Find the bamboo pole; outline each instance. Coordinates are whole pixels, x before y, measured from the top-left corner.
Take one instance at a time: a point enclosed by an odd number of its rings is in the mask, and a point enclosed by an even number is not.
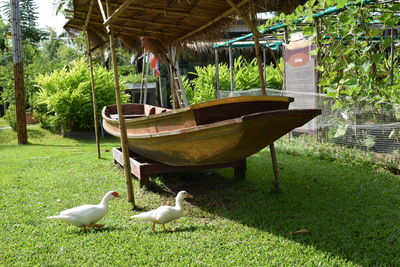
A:
[[[100,10],[101,16],[102,14],[103,22],[105,22],[107,20],[107,16],[106,16],[104,8],[102,3],[101,0],[98,0],[98,5]],[[108,3],[107,0],[106,0],[106,4]]]
[[[282,74],[283,82],[283,88],[281,88],[285,91],[287,89],[286,86],[286,65],[284,61]],[[289,43],[289,32],[287,27],[284,27],[284,43],[287,44]],[[282,45],[281,49],[282,55],[283,58],[285,46]],[[276,61],[276,65],[277,64],[279,70],[280,70],[278,61],[277,63]]]
[[[263,54],[263,64],[264,78],[266,84],[267,82],[267,71],[266,67],[267,69],[266,58],[266,49],[264,46],[262,50]]]
[[[83,27],[85,31],[86,30],[88,25],[89,24],[93,9],[94,4],[94,0],[90,0],[88,12],[87,11],[85,22]]]
[[[237,4],[236,4],[231,0],[226,0],[226,1],[236,12],[246,23],[250,28],[255,38],[261,35],[260,34],[260,33],[252,20],[253,19],[250,19],[242,12]],[[254,14],[254,6],[252,0],[249,0],[250,9],[251,17],[253,12]],[[255,14],[254,15],[255,17]]]
[[[321,51],[321,39],[322,23],[320,18],[314,18],[314,22],[316,26],[316,30],[317,46],[318,51],[317,54],[317,64],[320,59]],[[319,84],[321,74],[320,71],[316,70],[317,82],[317,92],[320,93],[322,92],[321,87]]]
[[[186,92],[183,84],[182,79],[180,72],[179,63],[179,57],[177,53],[176,55],[175,66],[176,74],[177,88],[178,88],[177,92],[180,99],[180,108],[188,106],[188,101],[186,96]],[[176,52],[176,48],[174,48],[175,50]]]
[[[172,98],[172,105],[173,109],[179,108],[179,106],[177,97],[175,88],[175,84],[173,71],[173,67],[170,62],[169,71],[170,69],[170,86]]]
[[[143,90],[145,75],[146,58],[146,52],[143,52],[142,57],[142,75],[141,79],[140,96],[139,103],[143,104]]]
[[[135,203],[132,182],[131,170],[129,152],[128,146],[126,126],[122,111],[122,107],[120,94],[119,79],[117,62],[117,58],[115,46],[115,40],[113,31],[111,26],[110,28],[109,35],[111,53],[112,57],[112,61],[114,76],[114,83],[116,99],[118,116],[120,133],[121,137],[121,145],[123,154],[124,164],[124,171],[126,183],[127,188],[128,202],[132,203],[134,210],[135,206]],[[110,14],[110,8],[106,0],[107,13]]]
[[[172,53],[172,49],[170,46],[168,49],[168,53],[166,56],[167,61],[169,64],[170,83],[170,87],[172,99],[172,105],[173,109],[178,108],[179,108],[179,103],[178,105],[179,99],[178,101],[177,96],[175,88],[174,70],[174,61]]]
[[[183,40],[208,27],[212,25],[218,21],[224,18],[232,13],[236,11],[236,9],[232,8],[231,8],[218,16],[212,20],[201,26],[197,28],[193,31],[189,33],[184,36],[177,39],[175,43],[179,43],[182,39]],[[249,1],[250,0],[244,0],[234,6],[238,8],[240,7]]]
[[[28,142],[26,121],[25,102],[24,74],[22,58],[22,45],[21,32],[20,17],[19,0],[11,0],[11,9],[12,31],[12,44],[13,54],[14,76],[14,82],[16,105],[17,134],[18,144],[27,144]]]
[[[158,82],[159,96],[159,101],[160,107],[164,107],[163,94],[162,83],[161,78],[161,74],[158,78]]]
[[[274,191],[278,193],[281,192],[280,179],[280,177],[278,165],[276,155],[275,147],[273,142],[270,146],[270,151],[273,168],[274,175],[275,179],[273,183],[274,185]]]
[[[265,81],[264,78],[262,66],[261,55],[261,51],[258,34],[260,34],[255,26],[250,29],[256,28],[257,32],[253,32],[254,39],[256,52],[257,62],[262,95],[266,95]],[[278,166],[276,157],[276,153],[275,149],[274,144],[273,142],[270,146],[270,151],[273,168],[274,176],[275,178],[274,183],[276,193],[281,191],[280,184],[280,178]],[[255,21],[255,12],[253,0],[250,0],[249,2],[251,22],[252,22],[254,26]]]
[[[215,74],[216,78],[216,91],[215,98],[218,99],[218,95],[220,87],[219,76],[219,61],[218,48],[215,48],[215,56],[216,72]]]
[[[150,53],[147,53],[146,56],[146,60],[145,77],[145,82],[144,91],[143,104],[147,104],[148,85],[148,80],[150,64]]]
[[[261,49],[260,45],[259,38],[260,33],[255,25],[256,21],[255,16],[255,12],[254,7],[253,0],[249,0],[251,22],[253,26],[251,28],[253,32],[253,36],[255,44],[257,63],[258,68],[259,76],[261,91],[262,95],[266,95],[266,89],[265,82],[263,74],[262,62],[261,55]]]
[[[233,45],[229,44],[229,50],[228,48],[229,54],[229,61],[230,77],[230,90],[233,91],[234,89],[234,64],[233,59],[232,46]]]
[[[110,15],[104,23],[105,26],[109,26],[115,18],[116,19],[127,7],[128,9],[129,5],[134,1],[132,0],[126,0],[122,5],[115,10],[113,14]]]
[[[390,64],[390,85],[393,85],[394,71],[394,27],[392,27],[391,30],[391,38],[392,40],[390,46],[390,53],[391,57]]]
[[[97,155],[100,160],[101,157],[100,150],[99,131],[98,122],[99,124],[98,113],[96,97],[96,93],[94,77],[93,69],[92,56],[90,50],[90,42],[87,30],[85,33],[86,37],[87,55],[89,63],[90,68],[91,84],[92,99],[92,103],[94,118],[95,135],[97,150]]]

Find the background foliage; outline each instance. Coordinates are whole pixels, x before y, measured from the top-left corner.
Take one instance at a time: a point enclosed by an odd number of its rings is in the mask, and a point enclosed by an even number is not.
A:
[[[385,3],[375,2],[371,5],[359,2],[356,4],[343,1],[324,0],[320,1],[310,0],[304,6],[300,6],[290,15],[281,14],[266,22],[264,28],[281,23],[287,24],[290,33],[301,31],[308,37],[314,38],[315,42],[319,43],[319,48],[314,52],[319,54],[318,69],[321,75],[319,84],[323,92],[337,99],[333,107],[338,108],[366,105],[373,105],[381,107],[390,103],[400,103],[400,75],[398,71],[400,64],[400,49],[395,50],[393,59],[394,63],[393,78],[390,73],[390,63],[391,59],[390,46],[395,40],[391,38],[390,33],[392,27],[399,24],[399,17],[393,12],[400,11],[400,5],[393,3]],[[312,15],[331,6],[343,8],[343,12],[335,13],[321,17],[319,22],[313,19]],[[321,39],[317,40],[317,27],[320,27]],[[300,19],[304,19],[302,24],[296,23]],[[398,30],[395,34],[399,35]]]
[[[84,57],[72,63],[71,66],[56,70],[49,74],[39,74],[35,80],[39,87],[39,90],[32,102],[34,110],[35,117],[38,118],[43,126],[53,126],[56,131],[61,130],[65,132],[89,129],[93,127],[93,116],[91,94],[91,90],[90,73]],[[94,67],[94,73],[96,89],[96,99],[99,110],[99,115],[103,106],[115,103],[114,82],[113,73],[100,66]],[[123,102],[127,102],[128,96],[122,93],[121,96]],[[120,91],[124,91],[123,86]]]
[[[190,72],[196,77],[190,81],[184,80],[184,86],[187,94],[188,100],[190,104],[202,102],[215,99],[216,69],[215,65],[211,64],[203,67],[199,66],[195,66],[195,72]],[[246,90],[260,87],[256,59],[248,61],[241,56],[234,59],[234,90]],[[267,74],[267,88],[281,89],[283,82],[282,75],[279,73],[278,68],[282,68],[282,60],[279,63],[280,66],[276,67],[272,64],[266,67]],[[230,91],[230,72],[228,64],[223,63],[219,65],[219,75],[220,91]]]

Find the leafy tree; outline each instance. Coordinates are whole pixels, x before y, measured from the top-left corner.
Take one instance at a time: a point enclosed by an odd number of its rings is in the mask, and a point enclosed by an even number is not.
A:
[[[72,8],[72,0],[54,0],[53,3],[54,9],[55,7],[56,14],[60,14],[59,13],[63,14],[65,9],[70,8]]]
[[[37,13],[38,8],[35,0],[20,0],[20,19],[21,31],[22,37],[24,42],[27,42],[31,44],[36,45],[42,40],[46,33],[38,28],[38,22],[37,24],[38,16],[38,11]],[[3,13],[5,14],[7,19],[10,21],[11,17],[10,5],[10,1],[7,0],[2,2],[1,8]]]

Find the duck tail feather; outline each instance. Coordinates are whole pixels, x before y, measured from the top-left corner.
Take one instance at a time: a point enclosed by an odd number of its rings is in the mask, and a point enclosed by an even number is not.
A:
[[[146,212],[131,216],[131,218],[137,219],[140,220],[148,220],[150,218],[151,212],[149,211],[150,212]]]
[[[47,219],[62,219],[65,217],[61,215],[56,215],[54,216],[49,216],[45,218]]]

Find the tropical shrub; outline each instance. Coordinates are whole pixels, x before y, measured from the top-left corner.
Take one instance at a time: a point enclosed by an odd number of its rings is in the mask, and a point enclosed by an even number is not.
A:
[[[7,110],[4,116],[4,118],[8,123],[13,130],[16,131],[17,126],[16,111],[16,106],[14,105],[10,105]]]
[[[202,102],[215,99],[216,93],[216,88],[215,65],[211,64],[203,67],[199,66],[195,66],[195,72],[191,72],[195,77],[192,81],[184,80],[184,85],[188,100],[190,104]],[[249,62],[241,56],[238,56],[234,61],[234,90],[246,90],[260,87],[256,58]],[[278,89],[282,89],[283,80],[282,75],[279,73],[278,68],[272,65],[266,66],[267,76],[266,84],[268,88]],[[230,73],[229,66],[222,62],[219,66],[219,78],[220,90],[225,91],[230,90]],[[282,61],[278,64],[282,65]]]
[[[49,74],[39,74],[35,80],[39,87],[39,91],[32,102],[35,116],[40,122],[43,127],[51,127],[57,131],[68,132],[72,131],[89,129],[93,127],[93,116],[91,94],[91,90],[90,73],[84,58],[81,58],[73,63],[67,68],[56,70]],[[114,81],[112,72],[109,71],[102,67],[94,67],[94,71],[96,94],[96,98],[99,115],[103,106],[115,103]],[[122,93],[121,96],[123,102],[127,102],[129,96]],[[121,92],[125,89],[121,87]]]
[[[141,83],[142,81],[142,73],[129,73],[128,75],[124,76],[121,77],[121,82],[124,83]],[[147,81],[150,82],[157,82],[159,78],[153,75],[149,75],[147,78]]]

